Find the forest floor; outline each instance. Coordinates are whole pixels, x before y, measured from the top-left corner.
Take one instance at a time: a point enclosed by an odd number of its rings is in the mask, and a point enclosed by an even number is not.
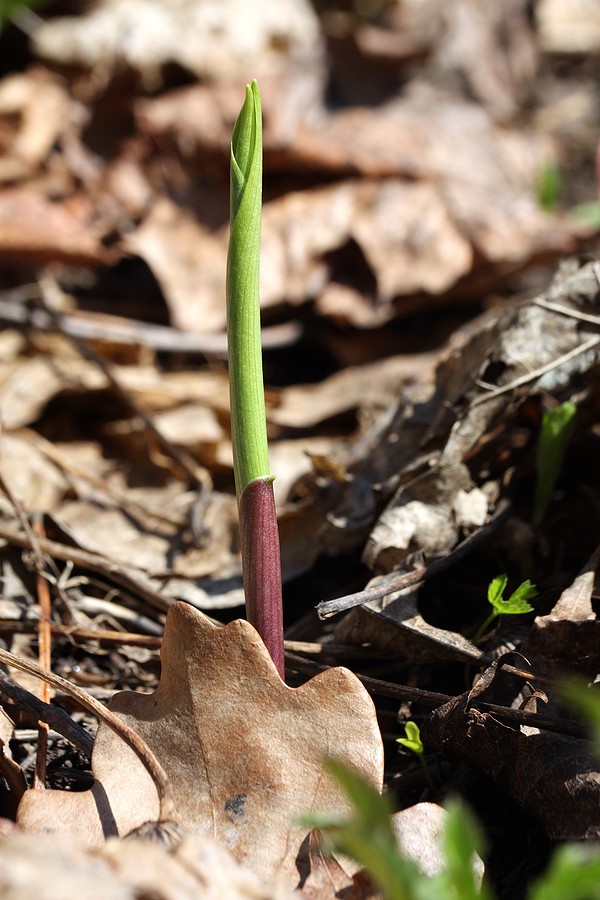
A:
[[[228,0],[101,0],[94,4],[58,1],[12,6],[0,33],[0,632],[4,649],[51,671],[103,704],[124,689],[136,694],[111,701],[152,747],[173,781],[178,822],[215,837],[209,869],[227,872],[227,887],[211,885],[215,897],[297,896],[366,900],[372,889],[351,874],[309,875],[297,888],[298,815],[321,806],[322,752],[338,752],[386,789],[397,811],[458,795],[470,806],[487,836],[486,873],[496,897],[520,900],[561,841],[599,838],[598,772],[582,722],[562,698],[560,681],[575,673],[592,684],[600,672],[596,580],[600,523],[600,301],[597,235],[600,230],[600,10],[597,0],[528,2],[278,0],[277,9]],[[64,685],[43,685],[10,662],[0,678],[1,892],[19,881],[8,860],[30,859],[39,897],[149,896],[189,898],[208,875],[183,868],[106,849],[91,876],[75,838],[93,846],[159,815],[155,789],[119,736],[103,725],[90,763],[97,716]],[[240,620],[244,613],[229,417],[225,308],[231,129],[251,79],[259,82],[265,119],[261,289],[267,416],[281,538],[287,685],[305,692],[280,692],[264,655]],[[489,613],[488,588],[500,575],[507,575],[506,599],[525,581],[535,586],[528,613],[501,616],[480,634]],[[422,728],[428,772],[397,743],[408,720]],[[554,440],[543,438],[561,413],[575,412]],[[56,844],[28,843],[38,832],[54,832]],[[421,846],[434,842],[430,825],[422,824]],[[159,657],[167,611],[173,607],[168,636]]]

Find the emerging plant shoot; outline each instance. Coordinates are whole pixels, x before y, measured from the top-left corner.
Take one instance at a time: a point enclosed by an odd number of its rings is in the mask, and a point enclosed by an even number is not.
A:
[[[272,481],[269,469],[262,365],[259,288],[262,180],[262,110],[257,82],[246,87],[246,98],[233,130],[231,148],[231,226],[227,265],[227,320],[231,421],[235,481],[239,512],[242,563],[247,616],[261,636],[283,679],[284,672],[283,629],[279,538]]]

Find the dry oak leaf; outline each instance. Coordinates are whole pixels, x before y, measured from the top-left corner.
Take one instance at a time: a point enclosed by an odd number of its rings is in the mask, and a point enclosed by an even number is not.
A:
[[[323,769],[323,757],[334,756],[346,762],[381,790],[383,775],[383,751],[373,703],[360,682],[345,668],[330,669],[295,690],[283,684],[258,634],[248,622],[239,619],[221,628],[189,605],[179,602],[169,609],[161,653],[162,673],[157,691],[148,695],[126,691],[115,695],[110,705],[141,735],[166,770],[173,788],[177,823],[194,834],[208,834],[227,846],[238,860],[264,879],[281,872],[297,882],[296,857],[308,830],[297,825],[298,815],[320,809],[347,816],[351,810]],[[76,794],[58,791],[27,791],[21,803],[17,820],[28,831],[74,834],[91,846],[99,846],[109,835],[123,835],[158,816],[158,800],[152,780],[131,750],[108,729],[100,725],[91,763],[97,781],[89,791]]]

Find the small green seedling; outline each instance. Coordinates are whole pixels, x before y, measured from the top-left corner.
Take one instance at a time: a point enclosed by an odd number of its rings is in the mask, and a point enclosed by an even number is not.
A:
[[[528,601],[536,597],[538,592],[533,584],[528,580],[522,582],[516,590],[510,595],[508,599],[504,599],[504,594],[508,581],[507,575],[500,575],[492,580],[488,588],[487,597],[488,601],[492,607],[492,611],[474,636],[473,640],[474,644],[484,635],[496,618],[502,615],[518,615],[531,612],[533,608]]]
[[[534,526],[539,526],[545,514],[550,501],[555,484],[562,466],[567,446],[573,430],[575,416],[577,409],[573,402],[568,401],[543,414],[537,452],[537,474],[532,521]]]
[[[231,225],[227,264],[227,326],[232,440],[236,491],[239,509],[241,553],[247,616],[261,636],[282,678],[284,673],[283,621],[279,538],[272,481],[269,468],[262,361],[259,288],[262,184],[262,112],[258,87],[256,81],[246,87],[246,98],[233,130],[231,146]]]
[[[384,900],[492,900],[494,894],[473,865],[475,852],[482,858],[485,849],[483,837],[479,827],[469,809],[457,799],[451,798],[445,805],[447,814],[442,843],[444,863],[438,875],[426,875],[414,863],[403,856],[396,843],[390,821],[390,805],[386,796],[380,794],[358,774],[340,762],[330,760],[326,765],[350,803],[352,814],[344,820],[317,812],[303,818],[302,825],[323,830],[325,852],[341,853],[353,859],[366,870],[381,892]],[[563,845],[556,850],[546,870],[527,891],[527,900],[600,900],[600,854],[593,844],[572,843]],[[584,704],[589,709],[595,704],[594,720],[600,723],[600,700],[589,691]]]
[[[560,169],[554,162],[548,161],[543,164],[538,173],[537,186],[537,194],[539,203],[543,210],[549,213],[556,212],[563,189],[563,177]]]
[[[352,813],[348,819],[342,820],[323,813],[312,813],[301,821],[306,826],[323,831],[325,852],[343,854],[355,860],[365,869],[386,900],[490,900],[490,895],[473,868],[473,854],[482,844],[477,827],[468,810],[456,801],[449,804],[443,846],[446,864],[438,876],[425,875],[412,860],[405,858],[399,849],[391,823],[391,806],[387,795],[381,795],[357,773],[338,760],[328,760],[326,765],[350,803]]]
[[[407,749],[413,752],[418,758],[423,770],[428,785],[431,791],[435,793],[435,787],[430,776],[424,754],[424,746],[421,740],[419,727],[414,721],[409,721],[405,723],[405,738],[398,738],[397,741]]]

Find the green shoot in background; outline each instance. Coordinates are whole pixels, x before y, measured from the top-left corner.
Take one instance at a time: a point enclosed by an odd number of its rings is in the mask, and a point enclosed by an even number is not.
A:
[[[534,526],[538,526],[543,519],[550,501],[554,487],[562,466],[566,449],[573,430],[576,407],[572,402],[568,401],[543,414],[537,452],[537,477],[535,491],[532,521]]]
[[[510,595],[508,599],[504,599],[504,594],[508,581],[507,575],[499,575],[492,580],[488,588],[487,597],[488,601],[492,607],[492,611],[472,639],[475,644],[486,632],[494,620],[500,615],[517,615],[531,612],[533,608],[528,601],[538,595],[534,585],[528,580],[522,582],[516,590]]]
[[[357,773],[338,761],[327,761],[328,770],[338,782],[351,807],[351,815],[343,820],[317,812],[303,818],[302,825],[323,831],[325,852],[341,853],[353,859],[366,870],[385,900],[493,900],[493,893],[474,865],[474,853],[483,858],[485,848],[480,829],[469,809],[460,801],[451,798],[446,804],[446,818],[442,843],[444,863],[439,874],[428,875],[421,871],[414,861],[405,858],[397,844],[390,821],[391,806],[387,797],[381,795]],[[530,887],[526,895],[527,900],[600,900],[600,853],[596,845],[573,843],[559,847],[551,859],[547,869]],[[591,695],[588,690],[587,702],[595,706],[595,721],[600,722],[600,698]]]
[[[19,15],[37,9],[41,9],[45,6],[49,5],[54,0],[0,0],[0,33],[6,24],[14,19],[17,19]]]
[[[280,675],[284,678],[284,654],[280,546],[273,487],[269,469],[260,326],[260,297],[259,293],[262,181],[262,110],[257,82],[246,86],[246,98],[232,132],[230,168],[231,182],[231,224],[227,263],[227,323],[231,421],[234,473],[240,520],[240,544],[247,618],[259,633]]]
[[[485,887],[479,884],[480,880],[472,865],[475,849],[482,843],[475,823],[466,808],[457,802],[449,804],[443,845],[446,861],[443,872],[435,876],[424,875],[413,860],[406,859],[399,850],[391,823],[391,805],[387,796],[380,794],[358,774],[338,760],[328,760],[326,765],[350,803],[352,810],[351,817],[344,821],[318,812],[302,819],[305,826],[322,829],[325,838],[324,847],[326,852],[341,853],[352,858],[365,869],[386,900],[491,900]]]
[[[554,162],[548,161],[543,164],[538,173],[537,184],[537,193],[538,201],[543,210],[550,213],[556,212],[563,189],[563,177],[560,169]]]
[[[435,787],[429,774],[424,754],[424,746],[421,739],[419,726],[414,721],[409,721],[405,723],[405,738],[398,738],[396,741],[415,754],[418,758],[424,772],[425,778],[430,789],[435,793]]]
[[[391,823],[391,805],[388,797],[379,793],[361,776],[338,760],[326,760],[326,768],[338,783],[351,805],[353,813],[352,818],[344,820],[322,813],[313,813],[303,818],[302,823],[307,827],[318,828],[324,832],[326,852],[341,853],[355,860],[366,870],[387,900],[425,900],[425,893],[414,893],[422,879],[415,863],[404,859],[399,854]]]

